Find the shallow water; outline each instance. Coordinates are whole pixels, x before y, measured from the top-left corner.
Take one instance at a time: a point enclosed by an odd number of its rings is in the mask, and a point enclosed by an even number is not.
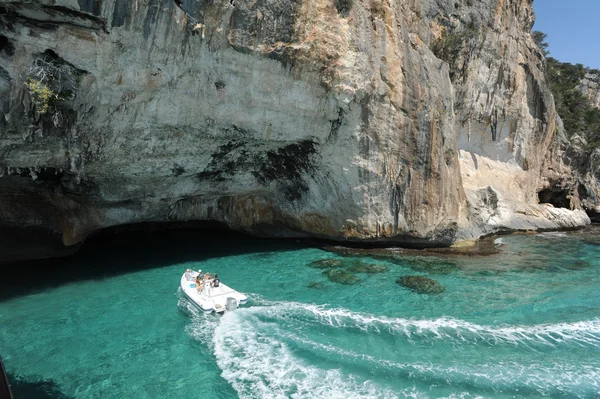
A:
[[[15,396],[30,398],[279,398],[536,398],[600,398],[600,247],[594,235],[576,233],[506,236],[496,241],[503,251],[496,256],[434,258],[411,255],[397,257],[391,262],[377,258],[345,258],[319,249],[234,236],[200,237],[173,232],[93,245],[67,260],[42,263],[32,267],[35,279],[4,280],[0,285],[0,353],[12,378]],[[178,291],[179,278],[187,267],[217,272],[223,281],[250,296],[248,306],[220,317],[200,314]],[[387,265],[387,273],[357,275],[362,282],[348,286],[330,282],[320,269],[308,267],[310,262],[327,258]],[[395,283],[403,275],[420,275],[435,279],[447,289],[440,295],[420,295]]]

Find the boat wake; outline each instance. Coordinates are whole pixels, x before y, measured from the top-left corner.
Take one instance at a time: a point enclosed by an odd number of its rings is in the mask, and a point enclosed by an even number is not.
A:
[[[427,341],[440,340],[447,342],[482,344],[483,343],[495,346],[504,344],[513,345],[521,345],[530,347],[543,346],[574,345],[600,347],[600,319],[569,323],[547,324],[527,326],[494,326],[480,325],[448,317],[420,320],[416,319],[394,318],[350,311],[342,308],[328,308],[327,306],[289,302],[272,302],[259,300],[265,307],[261,312],[264,316],[288,322],[311,318],[326,326],[335,328],[356,329],[368,332],[401,335],[412,341],[423,340]]]
[[[595,363],[536,360],[551,359],[554,351],[564,346],[567,352],[573,349],[600,353],[600,320],[529,326],[486,326],[450,318],[423,320],[384,317],[337,308],[291,302],[272,302],[253,297],[251,307],[226,314],[222,317],[205,316],[192,307],[187,307],[193,317],[187,333],[208,346],[213,352],[223,377],[231,384],[241,398],[352,398],[445,397],[452,398],[538,396],[592,397],[600,393],[600,361]],[[528,352],[543,352],[543,356],[525,358],[520,355],[524,348]],[[484,356],[476,351],[483,345],[487,351]]]

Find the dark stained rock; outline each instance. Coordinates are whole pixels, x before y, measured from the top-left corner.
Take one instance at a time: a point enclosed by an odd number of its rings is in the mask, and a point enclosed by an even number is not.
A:
[[[348,285],[352,285],[357,283],[361,280],[352,273],[346,270],[340,269],[330,269],[323,272],[323,274],[327,276],[330,281],[341,284]]]
[[[387,248],[381,247],[364,248],[340,246],[325,246],[323,249],[340,256],[349,257],[362,257],[367,256],[382,260],[389,260],[397,258],[416,256],[421,257],[430,256],[439,258],[439,256],[460,258],[461,257],[470,257],[489,256],[498,254],[502,251],[493,241],[498,237],[487,237],[476,241],[473,245],[469,246],[442,247],[438,248],[420,248],[422,249],[391,247]]]
[[[315,261],[314,261],[308,264],[308,266],[312,268],[323,269],[327,269],[332,268],[339,267],[343,266],[343,261],[338,259],[323,259]]]
[[[420,276],[403,276],[398,279],[397,283],[418,293],[423,294],[438,294],[444,292],[445,288],[435,280],[426,277]]]
[[[378,264],[369,264],[361,262],[357,262],[348,268],[348,270],[354,273],[362,273],[373,274],[382,273],[388,271],[388,269],[386,266]]]

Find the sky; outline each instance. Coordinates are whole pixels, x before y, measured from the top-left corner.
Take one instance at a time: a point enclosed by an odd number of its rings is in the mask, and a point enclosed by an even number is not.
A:
[[[541,31],[548,35],[546,40],[549,44],[550,56],[563,62],[580,63],[591,68],[600,69],[600,0],[534,0],[533,4],[536,15],[536,22],[533,29]]]

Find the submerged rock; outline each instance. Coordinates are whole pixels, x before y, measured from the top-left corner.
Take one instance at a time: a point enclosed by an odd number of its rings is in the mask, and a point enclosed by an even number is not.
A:
[[[361,280],[352,273],[346,270],[340,269],[331,269],[323,272],[323,274],[327,276],[328,279],[333,282],[346,285],[352,285],[357,283]]]
[[[324,283],[320,282],[312,282],[307,285],[307,288],[316,289],[325,289],[326,287],[326,285]]]
[[[415,259],[402,259],[401,262],[396,262],[399,264],[410,267],[413,271],[424,272],[432,274],[447,274],[458,269],[458,265],[456,263],[437,258],[417,258]]]
[[[397,283],[416,292],[420,294],[438,294],[444,292],[445,288],[435,280],[426,277],[420,276],[403,276],[398,279]]]
[[[586,269],[591,267],[592,265],[589,261],[583,260],[576,260],[571,263],[561,264],[561,265],[564,269],[571,270],[581,270]]]
[[[354,273],[364,273],[373,274],[382,273],[388,271],[388,269],[386,266],[378,264],[369,264],[358,262],[348,268],[348,270]]]
[[[338,259],[322,259],[320,260],[314,261],[308,264],[308,266],[312,268],[323,269],[327,269],[336,267],[340,267],[343,265],[343,261]]]

